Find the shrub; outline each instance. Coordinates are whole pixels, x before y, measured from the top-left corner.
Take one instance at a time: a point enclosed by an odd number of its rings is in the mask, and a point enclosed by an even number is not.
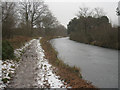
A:
[[[2,79],[3,83],[6,83],[10,80],[8,78],[4,78]]]
[[[10,43],[7,41],[2,41],[2,60],[9,59],[13,59],[14,57],[14,50]]]

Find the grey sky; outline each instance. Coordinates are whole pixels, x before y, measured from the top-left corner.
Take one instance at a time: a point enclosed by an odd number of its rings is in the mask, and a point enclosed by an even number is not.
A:
[[[79,7],[88,7],[92,9],[95,7],[98,7],[103,8],[106,13],[106,14],[109,18],[113,25],[114,24],[118,24],[118,18],[116,14],[116,9],[118,5],[118,0],[104,0],[98,1],[100,0],[96,1],[98,0],[93,0],[91,3],[90,0],[85,0],[83,1],[85,2],[80,2],[84,0],[81,0],[77,1],[79,0],[68,0],[70,1],[66,0],[45,0],[45,2],[49,7],[50,11],[51,10],[55,17],[57,17],[57,18],[60,22],[62,24],[66,27],[69,22],[72,18],[74,18],[77,13],[79,9]]]

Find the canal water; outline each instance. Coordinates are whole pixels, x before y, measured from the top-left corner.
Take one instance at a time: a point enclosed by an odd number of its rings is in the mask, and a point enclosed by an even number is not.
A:
[[[98,87],[99,88],[118,88],[118,51],[116,50],[104,48],[96,46],[89,45],[81,43],[76,42],[68,39],[70,38],[68,37],[64,37],[66,38],[60,38],[54,39],[50,41],[53,47],[57,50],[59,54],[58,57],[60,58],[66,63],[72,66],[74,66],[74,65],[80,68],[81,70],[82,75],[85,80],[92,82],[92,84]]]

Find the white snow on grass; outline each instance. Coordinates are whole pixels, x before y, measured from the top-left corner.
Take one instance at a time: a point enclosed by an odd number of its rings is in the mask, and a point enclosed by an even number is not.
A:
[[[3,60],[2,67],[2,78],[5,79],[5,78],[9,80],[7,81],[6,86],[8,84],[10,79],[11,79],[11,75],[15,72],[15,68],[18,66],[17,62],[16,62],[12,60],[5,60],[4,62]]]
[[[37,46],[36,50],[38,58],[38,69],[39,71],[37,73],[38,77],[36,77],[38,86],[36,87],[43,88],[66,88],[67,86],[65,82],[60,80],[59,78],[61,78],[54,73],[55,67],[54,67],[50,64],[49,64],[47,59],[44,58],[45,54],[44,56],[44,51],[41,46],[40,44],[40,40],[41,38],[39,39],[34,39],[26,43],[25,46],[22,47],[22,48],[14,50],[15,56],[20,59],[22,53],[25,48],[26,50],[26,46],[27,48],[32,42],[36,40],[37,44],[36,42],[36,48]],[[5,84],[3,84],[2,79],[3,78],[11,79],[11,77],[9,75],[15,72],[16,67],[18,67],[19,63],[12,60],[6,60],[4,61],[0,60],[0,89],[3,89],[9,82],[9,81]]]
[[[11,77],[10,75],[14,73],[16,68],[18,67],[19,63],[13,60],[0,60],[0,89],[3,89],[5,86],[6,88],[6,85],[10,82],[8,81],[12,78]],[[22,59],[20,58],[23,50],[27,47],[35,40],[37,39],[33,39],[29,41],[30,42],[25,43],[25,45],[19,49],[14,50],[14,53],[16,57],[17,58]],[[2,81],[2,79],[6,79],[4,78],[8,79],[7,83],[4,84]]]
[[[2,81],[2,63],[3,63],[1,59],[0,61],[0,89],[3,89],[5,86]]]
[[[41,46],[40,44],[40,40],[37,40],[37,47],[36,51],[38,55],[38,60],[39,60],[38,64],[38,68],[39,70],[37,79],[38,83],[41,88],[66,88],[67,86],[68,85],[64,85],[64,81],[59,80],[60,77],[55,75],[57,74],[54,73],[54,71],[55,67],[54,67],[48,63],[48,60],[44,58],[45,54],[44,56],[44,51]]]
[[[20,57],[23,50],[27,47],[35,40],[37,39],[33,39],[28,42],[26,42],[24,46],[18,49],[14,50],[14,53],[16,57]]]

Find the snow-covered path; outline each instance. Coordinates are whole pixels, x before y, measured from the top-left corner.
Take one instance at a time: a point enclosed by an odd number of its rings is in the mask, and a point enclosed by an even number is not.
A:
[[[19,62],[16,60],[12,60],[6,59],[8,60],[0,60],[0,90],[5,89],[3,88],[7,87],[10,82],[9,80],[10,80],[15,72],[16,68],[19,66]],[[26,42],[24,46],[18,49],[16,49],[15,48],[14,53],[17,59],[18,57],[20,61],[21,60],[21,56],[23,51],[25,51],[23,50],[27,48],[25,47],[28,47],[35,39],[30,40],[32,41]]]
[[[54,67],[48,63],[48,60],[44,58],[44,51],[41,46],[40,43],[40,39],[35,39],[31,41],[30,44],[25,47],[22,52],[23,52],[23,54],[19,63],[19,65],[16,70],[16,73],[14,77],[10,82],[10,85],[9,83],[8,87],[15,88],[63,88],[61,87],[65,88],[67,86],[63,84],[65,82],[58,79],[61,78],[54,73],[55,67]]]
[[[2,60],[0,60],[0,89],[4,87],[4,85],[2,81]]]

